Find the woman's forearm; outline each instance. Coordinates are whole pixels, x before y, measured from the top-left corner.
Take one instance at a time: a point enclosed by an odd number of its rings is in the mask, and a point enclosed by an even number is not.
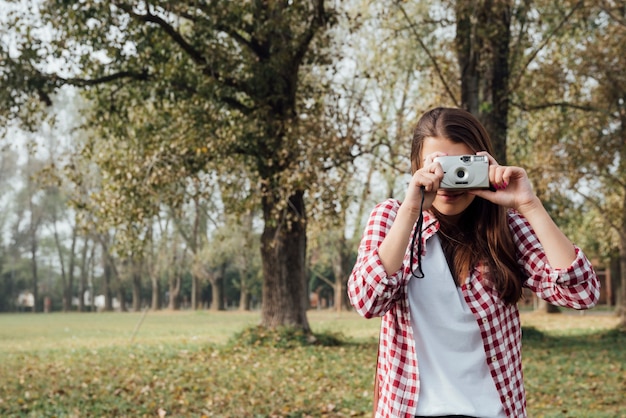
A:
[[[548,261],[553,268],[563,269],[569,267],[576,258],[576,252],[573,244],[558,227],[547,212],[540,200],[537,198],[523,207],[517,209],[528,221],[532,227],[545,252]]]
[[[391,227],[379,248],[379,256],[385,270],[388,275],[394,274],[401,268],[406,251],[413,228],[419,216],[416,212],[401,205]]]

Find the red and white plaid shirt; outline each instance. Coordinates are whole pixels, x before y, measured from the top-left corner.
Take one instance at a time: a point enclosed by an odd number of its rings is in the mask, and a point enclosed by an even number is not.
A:
[[[390,199],[377,205],[370,217],[359,247],[358,257],[348,282],[348,293],[351,303],[360,314],[367,318],[382,316],[377,374],[380,394],[376,416],[389,418],[414,417],[420,389],[419,370],[410,318],[407,285],[411,276],[410,249],[408,244],[402,268],[391,276],[387,275],[378,254],[378,248],[387,234],[397,214],[400,204],[397,200]],[[517,418],[526,417],[526,403],[522,372],[521,353],[521,327],[517,305],[505,305],[486,279],[483,269],[474,268],[462,288],[463,297],[476,318],[480,329],[489,368],[507,416]],[[576,247],[576,258],[568,269],[555,269],[550,266],[540,243],[526,219],[512,209],[509,213],[509,224],[520,262],[527,276],[524,286],[552,304],[577,309],[593,308],[599,297],[599,281],[590,263],[581,250]],[[438,231],[440,223],[430,214],[425,211],[422,238],[424,243]],[[417,247],[414,252],[413,266],[417,263]]]

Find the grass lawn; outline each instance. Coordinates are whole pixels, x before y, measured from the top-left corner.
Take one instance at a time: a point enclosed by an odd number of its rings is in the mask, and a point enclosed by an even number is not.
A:
[[[310,346],[285,349],[236,345],[229,342],[235,334],[259,322],[259,312],[191,312],[123,313],[65,314],[0,314],[0,417],[371,417],[372,382],[379,320],[365,320],[352,313],[310,311],[308,317],[314,332],[340,333],[348,343],[335,347]],[[626,335],[610,331],[618,321],[613,315],[588,313],[583,314],[544,315],[523,312],[522,320],[525,327],[524,364],[530,417],[626,417]]]

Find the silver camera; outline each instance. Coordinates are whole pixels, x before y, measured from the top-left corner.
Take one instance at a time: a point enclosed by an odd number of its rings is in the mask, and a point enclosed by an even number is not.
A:
[[[445,189],[485,189],[489,188],[489,162],[487,156],[471,155],[463,155],[459,156],[448,156],[436,157],[434,161],[439,162],[442,167],[444,172],[444,176],[440,184],[440,188]]]

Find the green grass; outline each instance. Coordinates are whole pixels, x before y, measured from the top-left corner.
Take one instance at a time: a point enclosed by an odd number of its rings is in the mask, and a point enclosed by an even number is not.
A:
[[[608,331],[599,333],[568,336],[548,336],[540,340],[525,341],[524,357],[525,361],[524,374],[530,412],[535,412],[532,416],[553,417],[626,417],[626,334]]]
[[[66,314],[59,313],[35,315],[31,314],[10,314],[0,315],[0,356],[5,352],[24,351],[61,348],[65,349],[87,347],[92,348],[129,345],[138,326],[132,345],[176,343],[224,344],[237,331],[259,322],[259,314],[232,312],[226,313],[222,312],[214,313],[206,311],[196,312],[148,312],[145,316],[141,313],[90,313],[80,314],[76,313]]]
[[[314,332],[340,334],[347,343],[338,347],[309,346],[290,348],[253,347],[229,343],[233,335],[259,323],[259,313],[216,312],[148,313],[142,321],[142,313],[0,315],[0,417],[324,417],[371,416],[372,382],[379,320],[363,320],[353,313],[310,311],[308,316]],[[606,320],[563,316],[549,318],[553,330],[526,332],[523,342],[529,417],[626,417],[624,394],[626,390],[626,336],[609,330]],[[538,318],[529,318],[528,323],[541,323]]]

